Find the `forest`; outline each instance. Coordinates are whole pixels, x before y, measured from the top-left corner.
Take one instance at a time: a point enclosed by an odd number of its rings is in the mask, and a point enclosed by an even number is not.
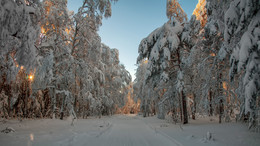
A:
[[[129,73],[122,64],[119,63],[119,51],[116,49],[112,49],[102,43],[97,31],[101,25],[102,17],[106,18],[111,16],[111,3],[116,2],[113,0],[99,1],[88,0],[84,1],[76,14],[67,9],[67,1],[55,0],[46,0],[42,1],[34,0],[1,0],[1,86],[0,90],[1,94],[0,115],[5,118],[62,118],[71,115],[75,118],[85,118],[92,115],[110,115],[116,112],[122,108],[129,92],[131,92],[131,77]]]
[[[230,121],[231,118],[248,122],[250,128],[255,126],[258,112],[259,112],[259,96],[260,74],[259,61],[260,15],[260,3],[256,0],[217,1],[213,0],[200,0],[189,22],[185,13],[178,2],[174,0],[167,3],[167,14],[169,21],[155,30],[148,36],[141,41],[138,51],[139,55],[137,60],[138,66],[134,88],[134,95],[141,99],[141,110],[145,116],[152,114],[157,114],[159,118],[164,119],[166,114],[172,114],[173,121],[180,121],[184,124],[188,123],[189,117],[196,118],[198,114],[205,114],[210,116],[219,115],[219,124],[223,121]]]
[[[195,120],[202,115],[209,116],[217,116],[219,124],[233,120],[246,122],[249,129],[257,127],[260,120],[260,0],[199,0],[190,20],[177,0],[167,0],[166,13],[169,20],[140,41],[138,52],[136,76],[134,80],[119,59],[119,50],[102,43],[98,31],[102,24],[102,19],[112,17],[111,5],[116,4],[119,0],[84,0],[76,13],[67,9],[67,0],[0,0],[0,117],[4,120],[17,119],[21,121],[25,119],[65,119],[69,117],[76,119],[84,119],[94,116],[98,117],[119,114],[141,114],[145,117],[156,115],[160,120],[170,116],[173,123],[189,124],[190,120]]]

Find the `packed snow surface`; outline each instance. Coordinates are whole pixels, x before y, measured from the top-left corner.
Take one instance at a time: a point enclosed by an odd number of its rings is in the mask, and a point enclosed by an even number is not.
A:
[[[12,127],[16,132],[4,133],[0,132],[0,141],[1,145],[16,146],[20,145],[27,146],[44,146],[48,145],[57,146],[88,146],[101,145],[112,146],[175,146],[190,145],[194,146],[213,145],[237,145],[235,146],[250,145],[252,146],[260,144],[260,133],[248,130],[245,124],[232,122],[228,123],[218,124],[216,118],[201,118],[197,120],[190,120],[190,124],[184,125],[174,124],[166,120],[158,120],[155,116],[146,118],[136,115],[114,115],[116,116],[98,118],[80,119],[75,121],[72,127],[71,124],[71,120],[53,120],[49,119],[33,120],[26,120],[20,121],[16,120],[0,121],[0,130],[4,130],[7,127]]]

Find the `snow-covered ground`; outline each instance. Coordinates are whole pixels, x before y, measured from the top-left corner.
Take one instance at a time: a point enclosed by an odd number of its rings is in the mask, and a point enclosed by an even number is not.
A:
[[[16,131],[5,134],[1,132],[0,135],[0,145],[17,146],[27,146],[36,145],[45,146],[49,145],[58,146],[82,146],[91,145],[122,146],[141,146],[145,145],[150,146],[159,146],[190,145],[194,146],[209,145],[233,145],[237,146],[248,145],[252,146],[256,145],[260,145],[260,133],[249,131],[244,124],[232,122],[233,123],[228,123],[218,124],[216,119],[211,120],[208,118],[201,118],[197,120],[190,120],[190,124],[186,125],[173,124],[168,122],[165,120],[160,120],[155,117],[144,118],[137,115],[115,115],[110,117],[103,117],[100,119],[96,118],[80,119],[74,122],[74,126],[71,126],[71,120],[54,120],[50,119],[32,120],[24,120],[20,122],[17,120],[10,120],[5,122],[1,121],[0,126],[1,131],[7,127],[11,127]],[[209,140],[206,138],[208,132],[212,133],[213,139]]]

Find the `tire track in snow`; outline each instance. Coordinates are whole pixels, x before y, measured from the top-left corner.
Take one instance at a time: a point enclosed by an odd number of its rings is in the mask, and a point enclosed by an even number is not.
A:
[[[182,144],[172,137],[171,137],[164,132],[160,130],[157,130],[156,127],[153,127],[150,125],[145,121],[138,118],[140,120],[144,122],[150,129],[154,130],[155,133],[157,134],[157,133],[170,140],[175,144],[178,146],[183,146],[183,144]]]
[[[111,122],[108,122],[108,125],[106,129],[102,131],[98,134],[97,133],[96,138],[98,138],[104,134],[110,131],[111,131],[111,127],[114,125],[109,123]]]

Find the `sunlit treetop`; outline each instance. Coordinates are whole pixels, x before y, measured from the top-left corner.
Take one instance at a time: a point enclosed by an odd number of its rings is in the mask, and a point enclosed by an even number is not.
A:
[[[83,0],[83,5],[79,8],[78,13],[79,15],[83,15],[93,22],[95,22],[96,26],[95,25],[96,29],[98,29],[100,25],[101,27],[102,22],[102,18],[104,17],[106,18],[111,17],[112,13],[111,7],[111,3],[119,1],[117,0]],[[81,17],[80,19],[82,19]]]
[[[62,26],[66,23],[63,22],[69,19],[69,17],[67,14],[67,0],[45,0],[43,1],[45,13],[44,17],[45,21],[43,21],[43,23],[41,27],[41,33],[45,35],[46,34],[50,31],[51,32],[55,31],[54,30],[59,33],[63,32],[62,31],[62,28],[67,26]],[[68,30],[65,32],[69,33],[70,29],[71,28],[65,28]],[[61,20],[62,21],[57,21],[57,20]],[[58,23],[59,22],[61,23]]]
[[[196,7],[193,12],[193,15],[195,15],[197,20],[200,20],[201,26],[204,27],[207,22],[207,11],[205,5],[206,7],[206,0],[198,0],[198,3]]]
[[[167,0],[167,8],[166,13],[167,17],[171,20],[171,19],[175,19],[179,21],[180,22],[187,21],[187,15],[182,8],[179,3],[178,0]]]

